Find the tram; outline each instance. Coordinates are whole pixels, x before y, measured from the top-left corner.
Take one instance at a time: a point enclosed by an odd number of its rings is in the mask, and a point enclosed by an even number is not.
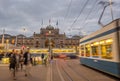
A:
[[[114,20],[110,23],[106,25],[99,30],[89,35],[84,37],[81,39],[80,40],[79,49],[80,47],[80,63],[84,65],[88,66],[101,71],[109,74],[120,78],[120,19],[115,19],[117,20]]]

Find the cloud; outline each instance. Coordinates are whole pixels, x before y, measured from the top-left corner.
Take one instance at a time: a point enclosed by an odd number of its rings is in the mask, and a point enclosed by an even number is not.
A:
[[[79,33],[79,30],[73,30],[70,32],[69,33],[69,29],[71,29],[71,25],[74,21],[78,15],[80,15],[76,23],[74,23],[73,28],[79,28],[83,27],[84,32],[90,30],[87,28],[92,27],[93,29],[91,30],[95,30],[95,31],[101,27],[97,24],[97,22],[102,11],[103,7],[103,6],[97,3],[100,1],[96,0],[72,0],[71,6],[70,7],[68,11],[68,5],[69,5],[71,0],[0,0],[0,27],[1,31],[4,27],[6,29],[6,33],[14,35],[20,34],[23,32],[21,31],[24,26],[28,31],[27,30],[26,35],[30,36],[31,35],[35,32],[40,33],[41,23],[43,19],[43,26],[46,27],[49,23],[49,19],[51,19],[51,26],[52,24],[55,28],[56,26],[57,19],[59,22],[58,27],[60,28],[60,32],[62,33],[66,32],[66,34],[70,34],[74,35]],[[119,12],[120,12],[119,8],[120,0],[113,0],[114,2],[113,6],[114,18],[120,18]],[[105,24],[109,23],[111,20],[110,9],[108,8],[106,8],[106,10],[104,14],[102,22]],[[80,12],[84,5],[86,1],[89,1],[82,12],[81,12]],[[88,12],[93,9],[94,10],[90,13]],[[96,1],[96,4],[94,8],[93,5],[94,4],[95,4]],[[68,15],[65,17],[66,13]],[[89,17],[86,19],[87,15]],[[103,1],[107,1],[109,0],[105,0]],[[79,14],[81,13],[81,15]]]

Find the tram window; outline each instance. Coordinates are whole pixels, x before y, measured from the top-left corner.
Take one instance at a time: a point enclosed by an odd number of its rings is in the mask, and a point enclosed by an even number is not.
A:
[[[83,44],[80,48],[81,52],[80,53],[81,56],[84,56],[84,46]]]
[[[84,56],[89,57],[90,57],[90,45],[88,44],[86,45],[85,46],[85,53],[86,55]]]
[[[98,46],[92,46],[92,56],[94,57],[98,57]]]
[[[99,51],[98,46],[99,48],[99,43],[97,42],[96,42],[91,45],[92,53],[93,58],[94,57],[98,57],[99,55]]]
[[[112,45],[110,44],[106,45],[102,45],[101,48],[102,58],[111,59],[112,59]]]
[[[102,58],[105,58],[106,56],[106,46],[105,45],[101,45],[101,52]]]
[[[101,52],[102,58],[108,59],[112,59],[112,44],[113,40],[112,39],[108,39],[104,41],[106,42],[105,43],[101,45]]]

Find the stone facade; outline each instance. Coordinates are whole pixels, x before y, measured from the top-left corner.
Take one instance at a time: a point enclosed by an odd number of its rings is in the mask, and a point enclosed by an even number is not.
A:
[[[34,43],[35,47],[39,47],[46,48],[49,46],[50,43],[52,46],[52,47],[59,48],[61,45],[60,44],[65,42],[66,37],[65,34],[61,34],[59,33],[59,29],[57,28],[55,28],[50,25],[45,28],[42,28],[40,29],[40,33],[38,34],[34,33]]]
[[[48,48],[50,44],[53,48],[70,48],[74,46],[79,46],[79,41],[80,37],[78,36],[74,36],[71,38],[66,37],[65,33],[61,34],[59,32],[59,28],[54,28],[54,27],[50,25],[45,28],[41,28],[40,30],[40,33],[36,33],[34,32],[33,36],[29,37],[27,37],[21,34],[16,36],[12,36],[8,34],[5,34],[4,37],[4,43],[7,44],[5,43],[9,44],[14,45],[18,47],[27,46],[33,48]],[[0,37],[0,42],[2,42],[2,34]]]

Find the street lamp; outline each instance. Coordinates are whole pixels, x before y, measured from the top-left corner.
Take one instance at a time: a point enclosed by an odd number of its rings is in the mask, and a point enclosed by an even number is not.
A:
[[[49,49],[50,59],[51,61],[52,53],[52,46],[51,37],[47,38],[49,39]],[[51,31],[50,31],[47,33],[51,34]]]
[[[15,48],[17,45],[17,36],[16,34],[15,43]]]
[[[26,28],[23,28],[24,35],[23,38],[23,46],[25,43],[25,36]]]
[[[9,46],[9,39],[6,39],[6,52],[8,52]]]

